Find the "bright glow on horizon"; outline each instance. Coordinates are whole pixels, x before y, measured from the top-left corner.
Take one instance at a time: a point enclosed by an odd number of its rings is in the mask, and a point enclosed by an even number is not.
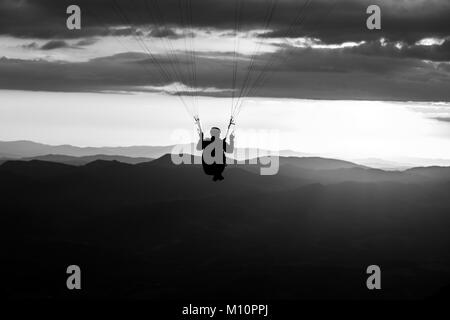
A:
[[[450,122],[440,121],[431,118],[450,118],[450,104],[362,101],[335,101],[251,98],[247,100],[238,120],[237,143],[239,147],[255,147],[240,144],[250,132],[276,130],[280,136],[279,151],[288,149],[314,155],[348,159],[373,157],[388,160],[400,157],[410,157],[450,159]],[[175,142],[170,138],[177,129],[192,131],[194,140],[193,123],[177,97],[153,93],[125,94],[103,93],[62,93],[15,91],[0,91],[2,102],[0,106],[0,141],[27,140],[56,145],[67,144],[86,146],[171,145]],[[225,127],[229,117],[231,100],[222,98],[198,97],[201,120],[206,132],[213,126]],[[259,147],[264,147],[264,142],[260,142]]]

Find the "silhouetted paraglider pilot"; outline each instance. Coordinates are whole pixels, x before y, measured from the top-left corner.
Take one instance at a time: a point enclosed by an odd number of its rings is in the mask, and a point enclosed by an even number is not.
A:
[[[226,158],[225,153],[232,153],[234,150],[234,132],[230,136],[230,144],[227,143],[227,134],[224,139],[220,139],[220,129],[216,127],[210,129],[211,139],[205,139],[201,127],[199,118],[195,118],[197,124],[200,137],[197,146],[197,150],[199,151],[203,150],[202,155],[202,164],[205,174],[213,176],[213,181],[219,181],[224,179],[222,174],[226,166]],[[228,129],[234,124],[231,119]]]

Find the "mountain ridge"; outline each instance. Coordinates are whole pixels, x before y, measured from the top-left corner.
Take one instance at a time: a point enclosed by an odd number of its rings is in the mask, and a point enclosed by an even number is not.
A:
[[[387,171],[362,166],[346,161],[313,157],[314,158],[279,157],[279,172],[274,176],[259,176],[263,165],[259,164],[247,164],[237,163],[228,165],[225,171],[225,175],[236,176],[236,169],[241,173],[236,177],[243,176],[245,171],[249,173],[248,178],[254,180],[268,181],[268,179],[283,181],[288,181],[288,185],[292,184],[292,181],[296,181],[300,184],[309,183],[316,183],[329,184],[347,182],[359,182],[363,183],[386,182],[417,183],[440,182],[450,181],[450,167],[418,167],[403,171]],[[185,164],[177,165],[173,163],[171,154],[167,154],[157,159],[145,162],[129,163],[113,160],[97,159],[82,165],[78,165],[32,159],[24,160],[9,160],[0,165],[0,172],[7,171],[22,175],[27,174],[33,175],[35,171],[41,178],[43,173],[52,175],[68,172],[91,172],[108,170],[113,174],[120,173],[123,177],[127,174],[139,174],[144,175],[153,174],[163,180],[165,173],[172,177],[177,174],[189,175],[191,180],[196,175],[204,176],[200,164]],[[195,157],[188,155],[191,160]]]
[[[98,160],[82,166],[67,165],[37,160],[7,162],[0,166],[0,193],[2,197],[0,232],[6,252],[17,252],[20,256],[8,255],[3,265],[6,269],[2,289],[19,297],[73,297],[73,293],[61,289],[59,272],[67,261],[77,261],[78,265],[88,266],[89,280],[83,292],[85,297],[102,298],[111,296],[111,279],[115,279],[114,290],[122,297],[188,299],[223,299],[231,297],[244,299],[359,298],[374,298],[360,275],[373,260],[387,270],[382,277],[389,286],[382,298],[422,298],[431,295],[447,284],[450,267],[449,243],[450,175],[440,172],[449,168],[419,168],[411,172],[387,172],[359,167],[328,169],[307,169],[298,166],[302,159],[289,159],[276,176],[260,176],[257,165],[231,165],[224,171],[225,181],[213,182],[198,165],[173,165],[168,154],[162,160],[132,165],[113,161]],[[432,171],[426,179],[426,170]],[[156,277],[161,285],[155,285]]]
[[[16,141],[0,141],[0,164],[8,160],[17,159],[33,160],[31,159],[48,160],[69,164],[73,164],[82,165],[98,159],[111,160],[115,160],[132,164],[147,162],[153,159],[157,159],[167,154],[171,154],[174,149],[174,145],[166,146],[150,146],[98,147],[80,147],[67,144],[57,145],[49,145],[26,140],[20,140]],[[428,167],[422,164],[427,159],[418,159],[415,161],[419,165],[414,165],[414,158],[407,162],[398,162],[372,158],[368,161],[363,159],[336,159],[311,155],[304,153],[288,150],[282,150],[278,152],[280,157],[286,159],[291,158],[328,159],[351,163],[351,166],[369,167],[386,171],[403,171],[417,167]],[[260,150],[253,148],[246,148],[242,149],[238,149],[238,156],[247,159],[255,158],[255,154],[267,154],[268,150]],[[196,152],[193,143],[185,145],[185,150],[193,150],[193,155],[200,156]],[[447,162],[441,159],[431,159],[440,166],[446,166]]]

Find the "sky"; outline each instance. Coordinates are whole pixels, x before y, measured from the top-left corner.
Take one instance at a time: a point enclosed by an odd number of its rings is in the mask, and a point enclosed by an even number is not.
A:
[[[98,145],[164,145],[172,143],[179,130],[193,131],[192,114],[199,110],[204,127],[217,125],[223,128],[233,108],[242,107],[238,120],[241,144],[248,144],[250,132],[278,132],[279,148],[338,157],[373,157],[392,158],[396,155],[450,159],[450,2],[446,0],[207,0],[80,0],[76,1],[26,0],[0,0],[0,140],[30,140],[53,144]],[[366,7],[378,4],[382,11],[382,30],[366,29]],[[66,8],[75,3],[81,7],[82,30],[68,30]]]

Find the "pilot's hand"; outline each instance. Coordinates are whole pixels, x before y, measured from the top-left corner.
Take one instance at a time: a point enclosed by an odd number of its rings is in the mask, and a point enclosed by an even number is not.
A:
[[[235,136],[234,132],[232,132],[230,136],[230,139],[233,140],[234,140]]]

